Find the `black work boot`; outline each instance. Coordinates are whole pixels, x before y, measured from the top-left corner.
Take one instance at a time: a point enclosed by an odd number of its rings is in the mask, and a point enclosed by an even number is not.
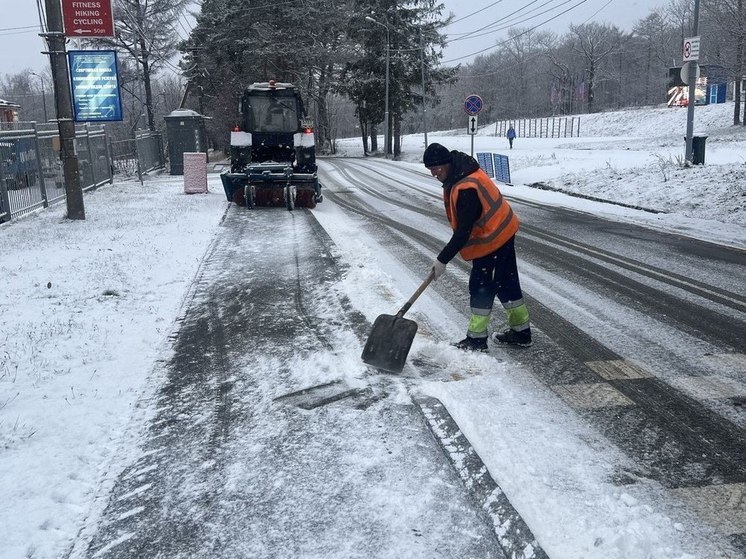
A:
[[[479,338],[475,338],[467,336],[467,337],[460,341],[453,344],[453,346],[459,349],[467,351],[471,351],[488,352],[487,337]]]
[[[520,331],[509,329],[501,333],[494,333],[492,336],[493,341],[503,344],[524,347],[528,347],[532,345],[531,329],[530,328]]]

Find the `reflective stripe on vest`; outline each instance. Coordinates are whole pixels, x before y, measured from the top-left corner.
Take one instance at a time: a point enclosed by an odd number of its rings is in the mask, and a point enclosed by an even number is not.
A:
[[[460,251],[460,255],[466,260],[471,260],[485,256],[493,252],[502,246],[515,235],[519,227],[519,220],[492,180],[480,168],[454,185],[451,190],[449,200],[444,200],[446,207],[446,213],[453,230],[457,229],[456,201],[460,192],[469,188],[476,190],[482,207],[482,215],[475,223],[469,239],[466,244]]]

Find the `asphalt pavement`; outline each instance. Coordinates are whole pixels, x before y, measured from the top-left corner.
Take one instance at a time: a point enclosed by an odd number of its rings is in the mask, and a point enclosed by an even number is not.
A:
[[[154,401],[140,404],[155,410],[140,443],[139,456],[116,479],[86,557],[142,558],[475,557],[546,556],[438,400],[411,396],[406,379],[365,368],[364,365],[352,365],[343,347],[348,336],[363,341],[371,325],[333,288],[342,273],[329,239],[308,210],[289,212],[280,207],[249,211],[231,204],[222,223],[221,232],[208,251],[171,338],[173,356],[157,364],[152,375],[159,384]],[[363,366],[362,375],[338,369]]]

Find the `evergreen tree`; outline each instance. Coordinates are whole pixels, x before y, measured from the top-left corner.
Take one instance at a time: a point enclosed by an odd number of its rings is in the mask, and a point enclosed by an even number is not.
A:
[[[377,126],[384,118],[386,98],[385,94],[386,50],[389,49],[389,140],[395,157],[399,155],[402,120],[405,114],[423,106],[422,85],[423,67],[425,76],[425,94],[433,104],[437,102],[435,85],[453,81],[456,70],[439,66],[446,40],[440,30],[450,21],[441,17],[443,5],[431,0],[404,2],[393,0],[379,0],[367,3],[367,10],[361,10],[350,26],[350,35],[359,47],[357,57],[344,68],[338,89],[354,102],[359,120],[364,148],[368,152],[367,134],[371,135],[371,150],[377,151]],[[365,17],[373,18],[379,24],[369,21]]]
[[[250,83],[272,79],[297,85],[315,117],[317,142],[322,149],[331,149],[331,128],[327,106],[328,96],[335,86],[339,69],[350,54],[345,35],[351,12],[348,0],[321,0],[314,2],[288,2],[276,4],[266,1],[259,3],[249,0],[205,0],[190,39],[181,46],[185,56],[184,69],[191,88],[204,98],[205,110],[219,122],[225,123],[236,118],[236,101],[241,91]],[[225,127],[225,136],[230,128]]]

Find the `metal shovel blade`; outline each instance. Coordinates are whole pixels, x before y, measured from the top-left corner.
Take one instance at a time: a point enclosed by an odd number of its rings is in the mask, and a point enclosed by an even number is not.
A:
[[[416,334],[418,326],[416,322],[399,316],[383,314],[377,317],[374,323],[361,357],[364,362],[372,366],[388,371],[397,373],[402,371],[408,354]]]

